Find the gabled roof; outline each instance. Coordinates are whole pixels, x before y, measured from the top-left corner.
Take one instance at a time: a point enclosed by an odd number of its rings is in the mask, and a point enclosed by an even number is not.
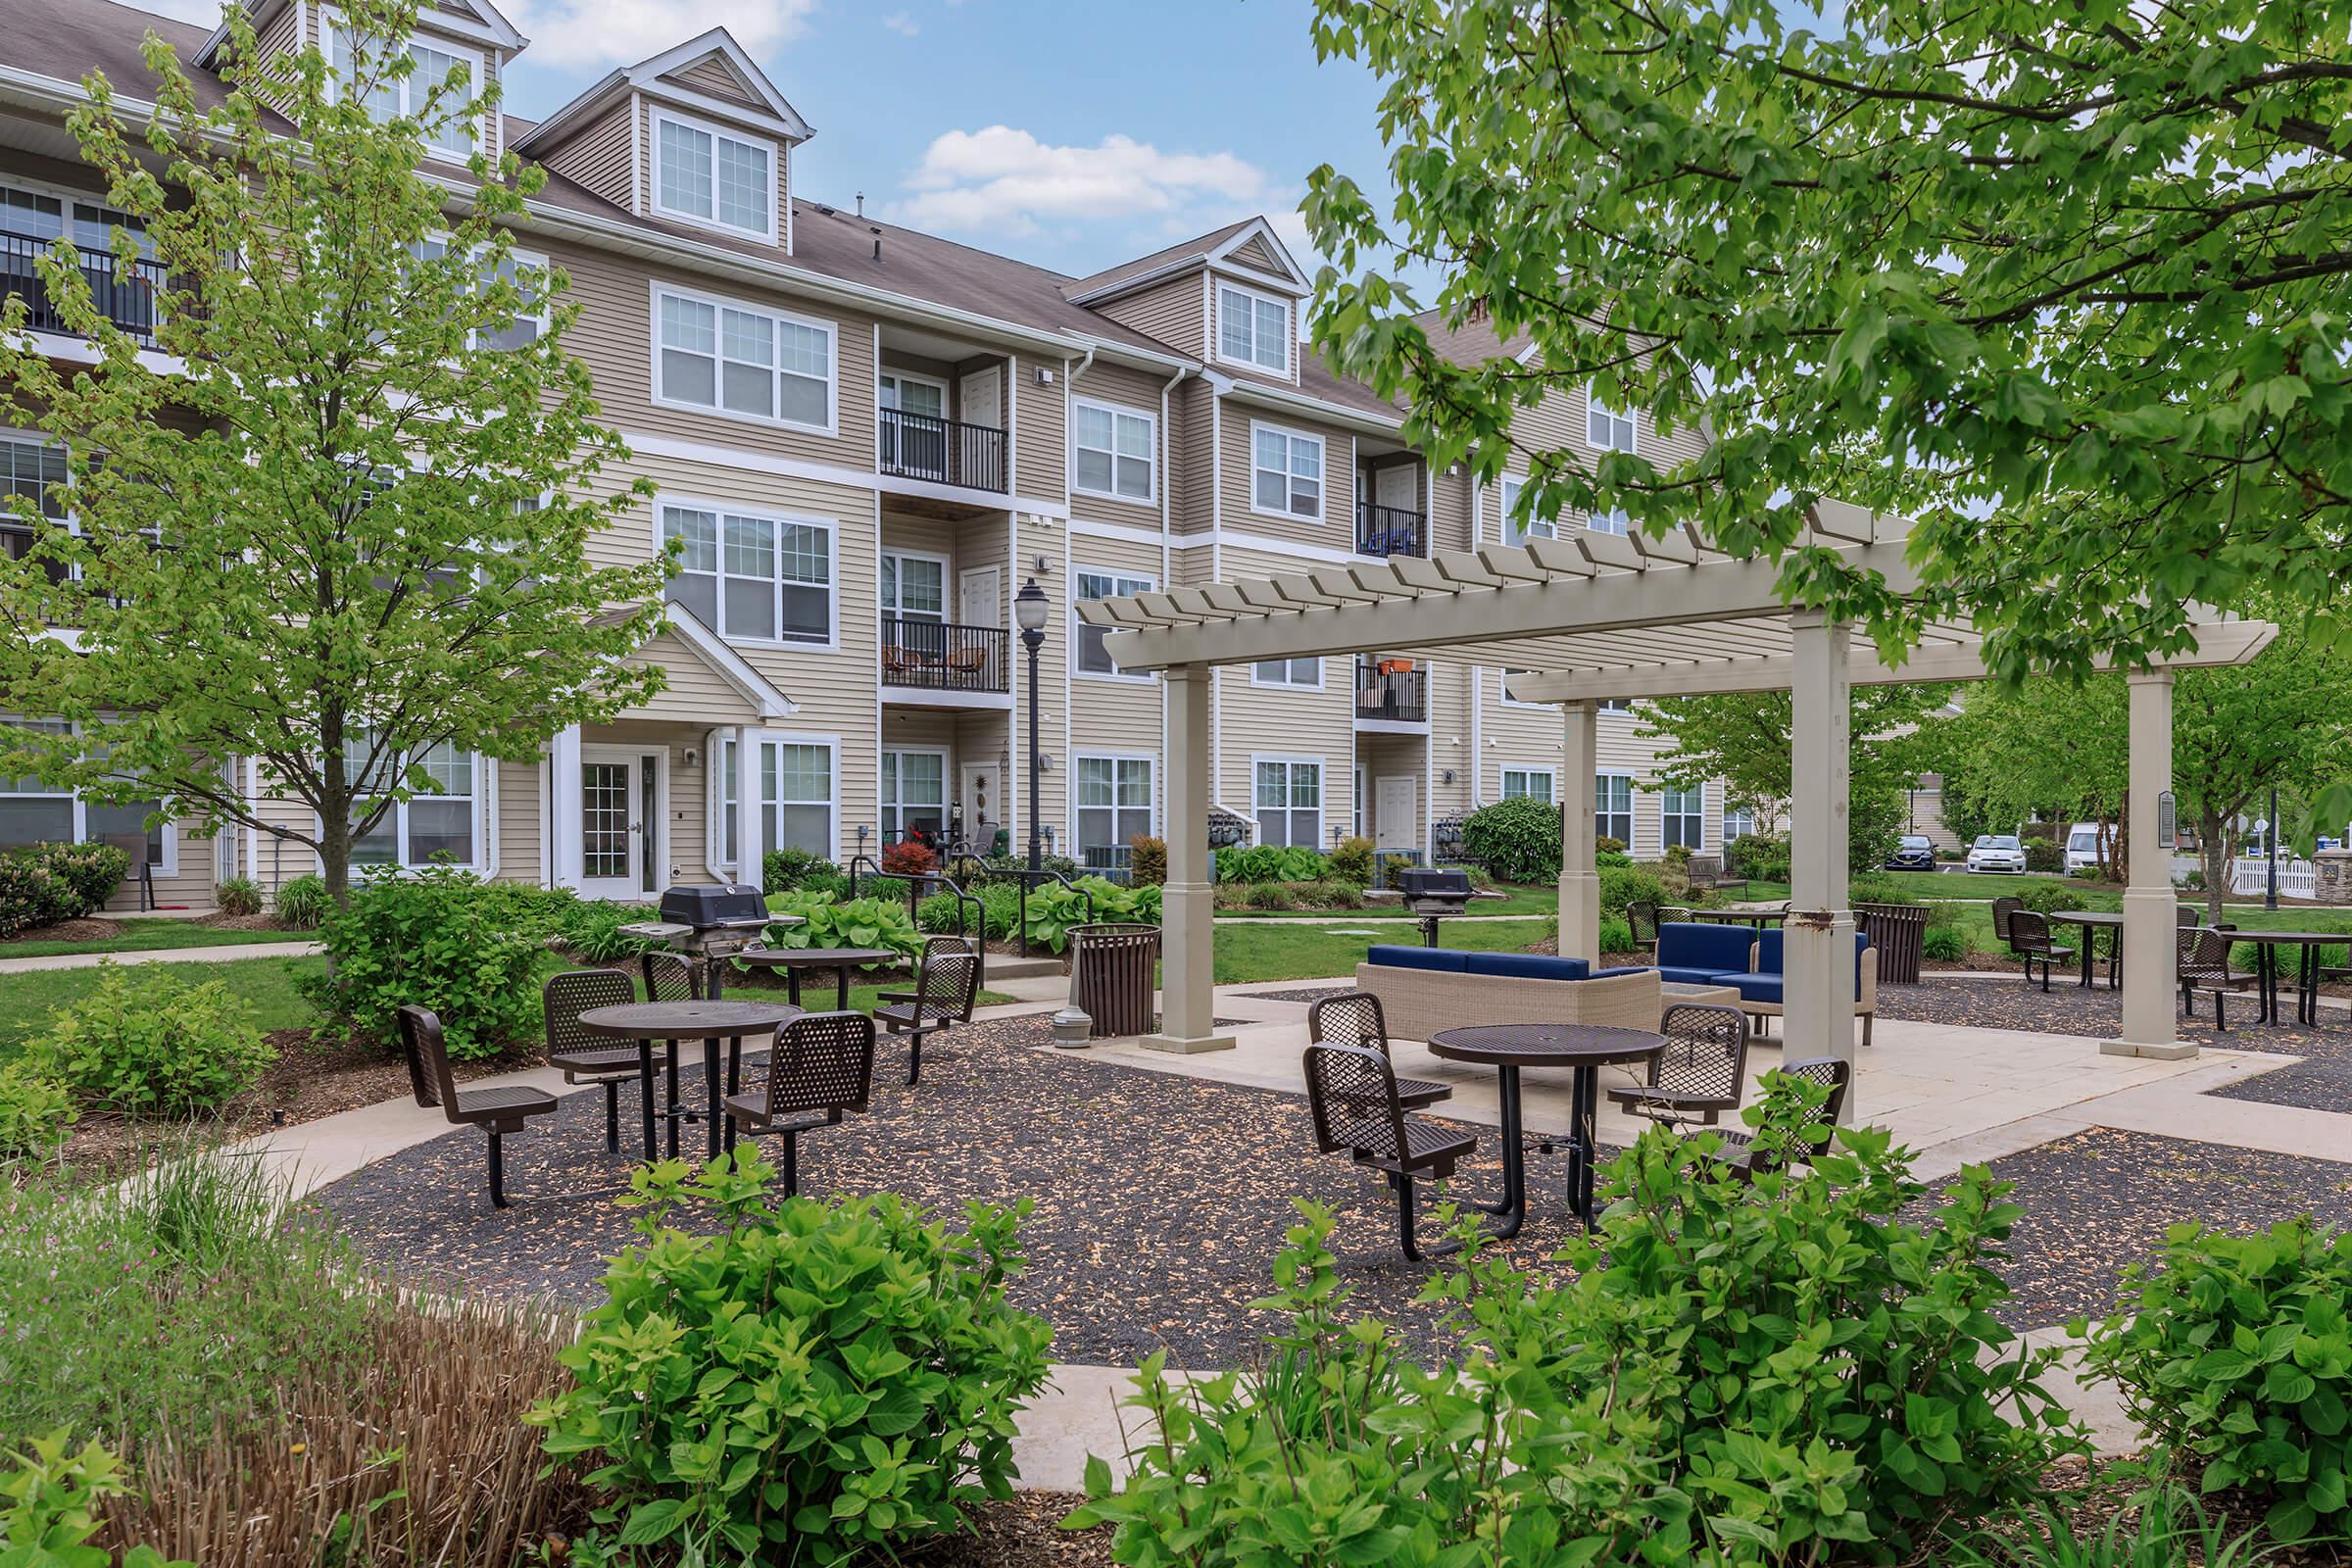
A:
[[[613,102],[634,91],[706,114],[759,127],[789,141],[806,141],[814,131],[724,26],[717,26],[691,40],[605,76],[531,129],[514,145],[524,156],[557,145],[601,116]],[[677,79],[678,74],[713,58],[743,88],[744,99],[714,97]]]
[[[420,27],[464,38],[508,55],[522,50],[529,40],[487,0],[440,0],[434,4],[419,6],[417,24]],[[194,65],[216,69],[230,35],[225,20],[203,40],[190,58]],[[245,11],[258,33],[293,0],[245,0]]]
[[[1262,216],[1246,220],[1066,284],[1064,295],[1074,303],[1091,306],[1199,267],[1216,266],[1293,294],[1305,294],[1312,285]],[[1270,271],[1261,256],[1274,263]]]

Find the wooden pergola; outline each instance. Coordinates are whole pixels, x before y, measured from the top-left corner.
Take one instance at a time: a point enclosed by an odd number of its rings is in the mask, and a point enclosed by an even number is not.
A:
[[[1902,661],[1886,662],[1854,626],[1783,604],[1777,564],[1711,551],[1688,533],[1631,539],[1578,529],[1556,539],[1380,560],[1083,603],[1080,617],[1111,633],[1103,646],[1123,670],[1160,670],[1168,686],[1167,884],[1164,893],[1163,1030],[1147,1043],[1175,1052],[1222,1048],[1212,1022],[1212,869],[1208,851],[1210,669],[1270,660],[1409,652],[1506,668],[1513,699],[1557,705],[1563,719],[1560,953],[1597,958],[1598,880],[1593,862],[1596,714],[1600,701],[1788,689],[1792,695],[1792,909],[1786,936],[1786,1050],[1789,1055],[1853,1055],[1853,916],[1848,905],[1847,830],[1850,690],[1856,684],[1983,679],[1982,638],[1970,624],[1936,621]],[[2124,896],[2125,1036],[2108,1049],[2167,1057],[2194,1053],[2176,1037],[2176,901],[2158,819],[2171,786],[2172,685],[2177,668],[2249,661],[2276,635],[2274,625],[2194,609],[2195,649],[2130,672],[2130,884]],[[1907,522],[1827,502],[1816,509],[1808,540],[1882,577],[1898,595],[1917,591],[1918,571],[1906,558]]]

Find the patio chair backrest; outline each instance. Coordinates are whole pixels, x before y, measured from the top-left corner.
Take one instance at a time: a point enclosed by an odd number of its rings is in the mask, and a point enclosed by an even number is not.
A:
[[[432,1010],[416,1004],[401,1004],[395,1012],[416,1101],[419,1106],[455,1109],[457,1094],[441,1022]]]
[[[1320,1152],[1353,1151],[1378,1160],[1401,1161],[1408,1147],[1393,1068],[1384,1054],[1361,1047],[1316,1044],[1306,1047],[1304,1064],[1310,1111]]]
[[[1659,908],[1655,901],[1630,901],[1625,907],[1633,941],[1640,945],[1655,944],[1659,919]]]
[[[648,1001],[654,1002],[686,1002],[703,1000],[704,978],[700,966],[687,956],[673,952],[658,951],[642,955],[642,967]]]
[[[1808,1157],[1817,1159],[1829,1152],[1834,1136],[1833,1130],[1838,1122],[1853,1072],[1852,1063],[1837,1057],[1804,1058],[1785,1065],[1781,1070],[1788,1075],[1828,1089],[1829,1094],[1818,1114],[1825,1129],[1823,1135],[1804,1144]]]
[[[1736,1006],[1684,1004],[1665,1008],[1659,1030],[1667,1042],[1664,1050],[1651,1058],[1648,1080],[1649,1087],[1737,1101],[1742,1088],[1748,1034],[1746,1015]]]
[[[960,1021],[968,1021],[976,999],[978,968],[976,953],[967,939],[952,936],[935,936],[925,942],[917,981],[917,1005],[921,1016],[951,1016]]]
[[[2011,916],[2024,908],[2022,900],[2013,896],[2000,896],[1993,900],[1991,906],[1991,921],[1994,939],[2005,944],[2013,943]]]
[[[1384,1013],[1379,996],[1360,990],[1319,1000],[1311,1004],[1307,1018],[1310,1042],[1375,1050],[1385,1055],[1390,1052]]]
[[[2180,904],[2176,906],[2177,924],[2181,927],[2194,927],[2202,923],[2201,912],[2193,905]]]
[[[831,1011],[803,1014],[791,1020],[777,1036],[767,1081],[767,1116],[772,1120],[796,1112],[814,1110],[866,1110],[874,1060],[875,1033],[871,1018],[856,1012]]]
[[[2219,928],[2181,928],[2178,933],[2179,947],[2177,976],[2183,981],[2204,980],[2225,980],[2229,977],[2230,936]]]
[[[2043,913],[2021,907],[2010,913],[2008,924],[2009,942],[2014,951],[2023,954],[2046,955],[2051,947],[2049,924]]]
[[[635,985],[623,972],[608,969],[564,971],[549,978],[543,988],[546,1050],[551,1057],[610,1046],[615,1043],[581,1026],[578,1019],[583,1012],[604,1006],[632,1004],[637,1000]]]

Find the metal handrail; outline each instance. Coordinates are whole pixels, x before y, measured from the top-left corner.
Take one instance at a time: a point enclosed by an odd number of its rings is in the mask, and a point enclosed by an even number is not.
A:
[[[1356,510],[1356,552],[1362,555],[1422,557],[1428,555],[1425,514],[1418,511],[1359,501]]]
[[[169,274],[162,263],[134,258],[125,270],[112,249],[75,244],[80,268],[100,314],[144,347],[154,347],[159,296],[167,287]],[[36,266],[36,258],[50,253],[56,241],[13,230],[0,230],[0,293],[22,294],[27,304],[26,327],[65,334],[73,331],[58,313]]]
[[[972,625],[884,613],[880,620],[883,685],[923,689],[1002,693],[1010,691],[1007,631],[1000,627]]]
[[[893,408],[878,410],[878,468],[884,474],[1001,492],[1007,488],[1004,430]]]
[[[957,937],[966,938],[965,910],[967,905],[974,913],[977,935],[973,940],[976,957],[975,986],[985,988],[986,956],[988,936],[985,904],[963,888],[958,881],[944,872],[929,872],[909,878],[910,890],[916,882],[936,884],[939,890],[953,895],[956,900],[958,915]]]

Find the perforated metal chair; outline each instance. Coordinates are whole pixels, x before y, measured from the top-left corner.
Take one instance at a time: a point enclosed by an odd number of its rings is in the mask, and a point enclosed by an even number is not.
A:
[[[1748,1044],[1747,1015],[1735,1006],[1684,1003],[1665,1009],[1659,1026],[1667,1047],[1649,1060],[1645,1084],[1609,1087],[1608,1099],[1628,1111],[1669,1126],[1693,1121],[1713,1126],[1723,1111],[1738,1109],[1744,1085],[1744,1058]]]
[[[2048,992],[2053,963],[2072,961],[2077,950],[2054,941],[2046,917],[2041,913],[2021,907],[2010,914],[2008,925],[2010,945],[2014,954],[2023,959],[2026,982],[2032,985],[2035,961],[2041,964],[2041,990]]]
[[[2000,896],[1991,901],[1990,915],[1994,939],[2015,953],[2010,916],[2024,908],[2023,901],[2015,896]]]
[[[2201,989],[2212,995],[2216,1032],[2227,1032],[2226,1003],[2229,996],[2256,983],[2257,976],[2233,971],[2230,961],[2230,928],[2182,928],[2178,931],[2177,978],[2184,1010],[2190,1018],[2195,1017],[2195,993]]]
[[[1653,901],[1630,901],[1625,907],[1634,947],[1638,951],[1654,956],[1658,937],[1659,906]]]
[[[978,957],[968,939],[944,935],[926,940],[913,991],[882,991],[872,1016],[894,1036],[908,1036],[909,1055],[908,1086],[919,1085],[923,1038],[970,1019],[978,988]]]
[[[1835,1056],[1788,1062],[1780,1071],[1827,1089],[1829,1093],[1818,1113],[1823,1132],[1800,1147],[1807,1162],[1827,1154],[1834,1139],[1834,1130],[1851,1080],[1852,1064]],[[1780,1166],[1780,1158],[1772,1152],[1757,1146],[1753,1131],[1742,1128],[1719,1131],[1721,1146],[1715,1155],[1744,1180]]]
[[[1303,1066],[1318,1151],[1325,1152],[1348,1152],[1357,1165],[1382,1171],[1399,1200],[1399,1240],[1405,1257],[1417,1261],[1425,1255],[1415,1234],[1415,1182],[1449,1178],[1458,1160],[1476,1150],[1475,1139],[1405,1114],[1389,1057],[1369,1048],[1317,1044],[1306,1047]],[[1459,1243],[1449,1241],[1427,1250],[1428,1256],[1457,1251]]]
[[[637,1081],[641,1065],[638,1048],[587,1030],[578,1023],[579,1015],[594,1008],[633,1004],[637,999],[636,988],[624,973],[607,968],[562,972],[549,978],[542,989],[548,1062],[563,1071],[566,1085],[597,1084],[605,1089],[608,1152],[619,1152],[618,1090],[622,1084]]]
[[[505,1195],[503,1177],[503,1135],[522,1131],[528,1117],[555,1112],[559,1102],[543,1090],[521,1086],[499,1086],[461,1090],[454,1083],[442,1026],[435,1012],[416,1004],[402,1004],[396,1012],[415,1098],[420,1106],[441,1108],[450,1124],[480,1127],[488,1137],[488,1184],[494,1207],[511,1206]]]
[[[844,1111],[865,1111],[869,1101],[876,1036],[871,1019],[855,1012],[806,1013],[792,1020],[778,1033],[764,1088],[725,1099],[726,1144],[731,1148],[739,1130],[746,1135],[776,1135],[782,1138],[781,1168],[784,1197],[797,1195],[797,1139],[801,1133],[841,1122]]]
[[[1358,990],[1340,996],[1322,999],[1309,1005],[1308,1022],[1310,1042],[1372,1049],[1387,1056],[1391,1054],[1380,998]],[[1399,1100],[1407,1110],[1417,1110],[1449,1098],[1452,1086],[1440,1081],[1400,1078],[1396,1081]]]

